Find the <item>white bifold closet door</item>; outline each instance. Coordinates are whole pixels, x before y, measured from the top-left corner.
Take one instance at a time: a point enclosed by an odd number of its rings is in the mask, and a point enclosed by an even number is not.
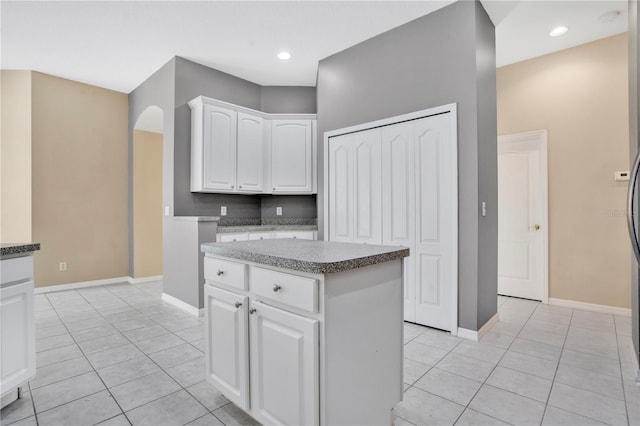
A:
[[[451,113],[437,115],[329,138],[329,239],[333,241],[358,242],[389,245],[402,245],[410,248],[411,255],[404,262],[405,320],[451,331],[456,327],[457,297],[457,275],[456,248],[457,206],[456,169],[451,170],[451,163],[455,164],[455,146],[457,142],[452,134],[452,120]]]

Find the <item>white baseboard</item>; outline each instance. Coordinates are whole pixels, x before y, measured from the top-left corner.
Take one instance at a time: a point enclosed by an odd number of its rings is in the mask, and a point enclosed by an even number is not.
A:
[[[629,340],[629,344],[630,352],[629,354],[631,358],[632,368],[636,375],[635,379],[635,383],[639,386],[640,386],[640,366],[638,358],[638,354],[635,349],[633,342],[630,338]]]
[[[595,304],[588,303],[564,299],[550,298],[549,297],[548,304],[563,307],[595,312],[615,315],[627,317],[631,317],[631,309],[612,306]]]
[[[137,284],[149,282],[162,280],[163,276],[161,274],[160,276],[155,276],[137,278],[129,277],[128,276],[128,280],[129,284]]]
[[[129,277],[117,277],[113,278],[89,281],[79,282],[67,284],[39,287],[34,288],[34,294],[37,294],[55,292],[69,290],[85,288],[110,284],[123,283],[128,283]]]
[[[204,312],[204,309],[199,309],[181,300],[167,294],[163,292],[162,295],[162,300],[177,307],[194,316],[202,316]]]
[[[477,331],[462,328],[458,328],[458,337],[474,341],[479,341],[499,320],[498,312],[493,316]]]

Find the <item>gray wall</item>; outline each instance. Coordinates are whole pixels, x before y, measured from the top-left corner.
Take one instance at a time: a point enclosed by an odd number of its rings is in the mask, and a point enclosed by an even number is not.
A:
[[[290,112],[316,114],[316,91],[315,87],[290,86],[263,86],[261,93],[261,111],[268,113],[292,113]]]
[[[315,195],[301,195],[299,196],[268,196],[262,197],[261,216],[264,219],[293,218],[315,218],[317,211]],[[281,206],[283,211],[282,216],[276,216],[276,207]]]
[[[457,2],[451,5],[322,60],[319,65],[317,88],[319,147],[319,194],[324,194],[322,172],[323,134],[327,131],[454,102],[458,104],[459,232],[459,327],[477,331],[497,310],[497,207],[495,55],[494,28],[479,2]],[[318,196],[318,223],[322,224],[324,196]],[[488,204],[488,217],[480,217],[480,203],[483,199]]]
[[[629,0],[629,102],[629,107],[630,115],[629,119],[630,137],[630,155],[633,162],[640,146],[640,131],[639,127],[640,117],[640,44],[638,41],[638,27],[640,20],[640,11],[636,0]],[[632,260],[632,280],[631,287],[632,296],[631,300],[632,308],[632,338],[635,349],[635,353],[640,359],[640,283],[638,266],[636,262]],[[640,189],[636,194],[636,198],[640,200]]]

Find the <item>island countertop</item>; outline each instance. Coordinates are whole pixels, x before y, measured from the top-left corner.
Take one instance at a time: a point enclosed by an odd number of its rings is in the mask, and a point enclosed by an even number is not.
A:
[[[40,243],[0,243],[0,257],[11,256],[24,255],[29,254],[32,252],[40,250]]]
[[[324,274],[340,272],[403,258],[409,256],[409,249],[405,247],[388,246],[293,239],[272,239],[268,240],[244,241],[217,243],[206,243],[201,245],[201,251],[207,254],[253,262],[303,272]]]

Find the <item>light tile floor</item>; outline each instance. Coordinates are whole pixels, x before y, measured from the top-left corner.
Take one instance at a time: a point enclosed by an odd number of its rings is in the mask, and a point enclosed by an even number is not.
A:
[[[500,322],[478,343],[463,340],[442,332],[411,324],[405,325],[405,398],[396,410],[395,425],[489,425],[498,424],[588,425],[593,424],[640,425],[640,389],[634,384],[628,343],[631,332],[630,319],[562,308],[517,299],[498,297]],[[24,398],[1,410],[2,425],[187,425],[248,425],[256,423],[204,381],[204,322],[160,301],[161,282],[134,285],[124,284],[36,295],[37,376],[24,389]]]

